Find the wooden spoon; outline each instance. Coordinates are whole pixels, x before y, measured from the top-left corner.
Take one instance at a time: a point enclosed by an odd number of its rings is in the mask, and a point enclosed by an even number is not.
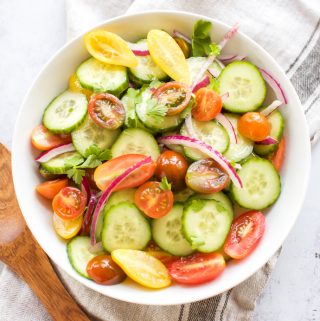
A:
[[[11,156],[9,151],[0,143],[0,260],[7,264],[15,272],[27,282],[42,302],[54,320],[75,321],[90,321],[65,289],[51,265],[46,254],[40,247],[33,237],[25,222],[20,210],[15,194],[14,189],[11,171]]]

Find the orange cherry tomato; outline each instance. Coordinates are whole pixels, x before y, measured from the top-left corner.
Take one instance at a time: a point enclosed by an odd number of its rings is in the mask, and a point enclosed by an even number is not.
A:
[[[161,154],[157,161],[157,167],[155,173],[158,180],[160,180],[164,177],[167,177],[168,181],[172,184],[172,190],[182,190],[185,186],[185,176],[188,168],[188,164],[185,158],[181,154],[171,150],[167,150]]]
[[[274,166],[278,172],[280,171],[284,160],[286,145],[285,138],[283,137],[279,143],[278,147],[272,159],[272,162]]]
[[[41,183],[36,186],[36,190],[39,194],[47,199],[51,200],[58,194],[61,189],[68,186],[68,179],[66,178],[62,179],[58,179]]]
[[[151,181],[153,182],[147,182],[139,187],[135,193],[135,203],[141,211],[145,213],[148,216],[152,218],[159,218],[164,216],[169,213],[173,206],[173,193],[169,190],[162,190],[160,182]]]
[[[261,141],[268,137],[269,136],[271,128],[270,124],[268,120],[265,116],[258,112],[248,112],[241,116],[238,122],[238,131],[239,131],[241,135],[254,141]]]
[[[138,154],[126,154],[121,156],[114,158],[104,163],[97,167],[94,173],[94,180],[99,189],[105,190],[115,178],[121,174],[127,169],[138,162],[143,160],[147,156]],[[153,162],[145,165],[133,172],[120,183],[114,190],[114,191],[138,186],[142,184],[150,178],[154,173],[156,166],[157,165]]]
[[[49,131],[46,127],[41,124],[34,128],[31,135],[31,141],[33,146],[39,150],[44,151],[57,147],[63,144],[70,143],[71,141],[71,136],[69,135],[61,135],[55,134]]]
[[[86,204],[86,198],[84,194],[78,189],[73,187],[65,187],[60,190],[58,194],[54,198],[52,204],[53,210],[58,216],[65,220],[78,218],[84,211]]]
[[[222,100],[220,96],[213,89],[205,88],[201,88],[196,92],[195,103],[194,107],[192,109],[192,115],[196,120],[201,121],[209,121],[213,119],[221,112],[222,106]]]

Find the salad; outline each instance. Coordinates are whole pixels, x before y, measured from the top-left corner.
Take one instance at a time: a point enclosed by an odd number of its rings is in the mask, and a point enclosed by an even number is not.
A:
[[[176,30],[170,34],[162,30],[152,29],[145,37],[133,44],[106,30],[94,30],[85,35],[84,42],[91,57],[81,63],[69,80],[69,88],[52,100],[44,110],[41,124],[34,129],[31,135],[32,145],[42,153],[34,160],[39,164],[39,174],[46,180],[35,187],[36,191],[52,203],[52,223],[58,236],[68,241],[66,247],[71,266],[82,276],[100,284],[109,285],[124,281],[128,277],[143,286],[156,289],[167,287],[173,282],[192,285],[210,281],[221,275],[229,260],[240,260],[248,256],[256,247],[265,232],[265,217],[262,211],[274,204],[280,195],[281,185],[279,173],[285,154],[285,142],[283,137],[284,119],[278,108],[288,102],[279,83],[265,70],[254,65],[247,56],[222,54],[223,48],[238,31],[237,24],[217,44],[210,39],[211,22],[200,20],[195,23],[191,38]],[[277,98],[269,105],[265,102],[266,94],[271,89]]]

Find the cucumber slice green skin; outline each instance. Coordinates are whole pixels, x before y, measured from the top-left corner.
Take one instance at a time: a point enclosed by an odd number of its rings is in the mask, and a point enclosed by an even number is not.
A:
[[[59,155],[55,157],[48,161],[41,164],[43,169],[52,174],[65,174],[65,172],[69,169],[73,167],[69,165],[68,166],[68,161],[73,160],[73,161],[77,161],[77,164],[83,163],[84,159],[78,152],[72,151],[74,152],[67,152]]]
[[[103,63],[92,57],[79,64],[81,65],[76,69],[76,74],[82,87],[90,90],[96,92],[107,92],[112,94],[118,96],[127,89],[129,84],[129,80],[126,67],[122,66],[114,65]]]
[[[223,245],[231,227],[233,216],[221,203],[215,200],[191,200],[185,205],[182,220],[182,232],[193,248],[197,249],[199,252],[208,253],[218,250]]]
[[[151,238],[151,230],[148,221],[138,209],[135,205],[128,202],[122,202],[111,207],[105,214],[102,232],[102,244],[105,250],[111,253],[113,250],[122,249],[143,250],[147,245]]]
[[[112,157],[114,158],[126,154],[141,154],[151,156],[154,161],[156,161],[160,155],[160,150],[157,142],[152,134],[141,129],[137,128],[128,128],[122,132],[114,144],[111,149]]]
[[[101,234],[103,226],[103,223],[104,217],[107,211],[113,206],[118,204],[122,202],[129,202],[130,204],[134,204],[134,197],[136,189],[132,188],[133,189],[127,189],[114,192],[110,197],[98,219],[97,223],[96,228],[95,236],[97,241],[101,241]]]
[[[77,236],[67,243],[67,252],[69,260],[74,270],[82,276],[86,278],[91,279],[87,273],[86,268],[89,261],[96,256],[104,252],[98,253],[91,253],[89,249],[91,246],[90,242],[90,238],[86,236]]]
[[[279,196],[281,191],[281,185],[280,176],[270,161],[259,157],[252,157],[242,164],[242,168],[237,172],[243,184],[243,189],[235,187],[233,183],[230,189],[231,197],[242,207],[250,209],[259,210],[265,209],[275,203]]]
[[[44,112],[42,121],[45,127],[49,129],[51,132],[59,134],[66,134],[71,132],[75,129],[81,125],[84,120],[87,113],[88,102],[86,96],[83,94],[74,92],[67,90],[62,93],[52,100],[46,108]]]
[[[173,255],[178,256],[186,256],[192,254],[194,250],[189,243],[182,234],[181,229],[181,221],[183,213],[183,204],[175,204],[169,213],[163,217],[152,221],[152,231],[153,239],[158,246],[163,250]]]
[[[275,139],[279,141],[281,140],[283,134],[284,126],[284,119],[281,113],[277,110],[273,112],[267,117],[270,123],[271,127],[271,129],[270,136]],[[266,156],[270,154],[276,150],[278,146],[278,144],[268,145],[259,145],[255,144],[254,147],[254,152],[259,155],[262,156]]]
[[[109,130],[96,125],[89,115],[87,116],[83,124],[77,129],[71,133],[73,145],[80,154],[85,157],[87,157],[90,155],[86,155],[86,151],[90,146],[94,144],[98,146],[102,151],[108,148],[110,148],[120,133],[120,129],[113,130]]]
[[[266,84],[260,72],[256,66],[249,62],[245,61],[234,61],[224,68],[218,78],[219,86],[219,94],[229,93],[229,97],[224,101],[223,106],[224,109],[235,113],[243,113],[257,110],[264,102],[266,95]]]

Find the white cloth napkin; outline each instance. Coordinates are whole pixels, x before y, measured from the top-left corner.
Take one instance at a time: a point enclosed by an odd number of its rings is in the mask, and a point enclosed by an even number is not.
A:
[[[316,141],[320,135],[320,5],[318,1],[312,0],[250,0],[226,0],[222,1],[208,0],[156,0],[66,0],[68,35],[69,39],[86,29],[109,18],[128,13],[157,9],[190,11],[219,19],[231,25],[239,21],[243,31],[266,49],[273,56],[286,72],[296,89],[304,107],[307,119],[309,123],[311,141]],[[269,278],[280,251],[260,270],[245,282],[221,295],[200,302],[178,306],[145,306],[127,303],[106,297],[86,288],[68,276],[63,271],[58,271],[62,280],[72,295],[90,316],[92,320],[122,321],[126,320],[141,321],[241,321],[250,320],[255,306],[255,302]],[[22,321],[33,320],[42,321],[51,319],[28,286],[6,267],[0,267],[0,321],[17,320]]]

